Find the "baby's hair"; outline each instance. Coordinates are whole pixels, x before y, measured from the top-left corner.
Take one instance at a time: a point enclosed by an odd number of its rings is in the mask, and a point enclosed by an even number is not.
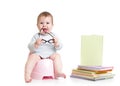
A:
[[[37,20],[37,24],[39,22],[39,18],[43,16],[46,17],[50,16],[52,20],[52,25],[53,23],[53,18],[52,14],[46,11],[43,12],[39,14]]]

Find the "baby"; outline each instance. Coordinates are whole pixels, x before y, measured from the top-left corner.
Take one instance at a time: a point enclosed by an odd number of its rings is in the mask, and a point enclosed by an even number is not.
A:
[[[28,46],[28,47],[30,51],[30,53],[25,66],[25,82],[31,82],[32,78],[31,79],[31,74],[34,67],[37,62],[42,59],[51,59],[53,61],[55,76],[55,78],[60,77],[66,78],[66,76],[62,71],[62,62],[60,56],[56,51],[62,48],[62,45],[56,36],[50,31],[52,31],[53,23],[53,16],[48,12],[44,12],[40,13],[40,14],[37,19],[37,25],[39,32],[40,33],[36,33],[33,37],[31,41]]]

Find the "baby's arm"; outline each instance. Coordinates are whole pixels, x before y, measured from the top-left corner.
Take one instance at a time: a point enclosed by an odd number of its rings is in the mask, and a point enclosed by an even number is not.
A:
[[[59,41],[57,37],[52,38],[54,39],[54,45],[57,50],[60,50],[62,47],[62,45]]]
[[[38,38],[34,44],[34,47],[37,48],[38,48],[41,43],[42,43],[42,39],[40,38]]]
[[[32,39],[28,45],[28,47],[31,52],[35,51],[36,47],[37,49],[40,43],[39,35],[37,34],[35,34],[32,38]]]
[[[60,50],[62,47],[62,42],[61,44],[59,37],[58,39],[58,35],[57,37],[55,33],[50,33],[50,35],[52,35],[54,41],[54,45],[56,50]]]
[[[29,44],[28,45],[29,50],[32,52],[35,50],[34,44],[36,41],[34,37],[33,37]]]

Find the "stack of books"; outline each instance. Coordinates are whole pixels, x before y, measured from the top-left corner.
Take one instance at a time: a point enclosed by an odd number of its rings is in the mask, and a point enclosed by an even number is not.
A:
[[[70,77],[79,78],[91,80],[93,81],[107,79],[115,77],[114,76],[114,74],[112,74],[113,67],[112,66],[108,67],[96,66],[85,66],[77,65],[79,66],[75,69],[73,69]]]

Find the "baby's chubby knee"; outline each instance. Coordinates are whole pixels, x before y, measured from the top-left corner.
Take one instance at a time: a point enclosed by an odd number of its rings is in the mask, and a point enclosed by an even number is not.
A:
[[[60,58],[60,54],[59,53],[55,53],[51,55],[50,58],[51,59],[53,60],[57,58]]]
[[[39,55],[35,54],[31,54],[30,53],[29,58],[33,58],[40,59]]]

